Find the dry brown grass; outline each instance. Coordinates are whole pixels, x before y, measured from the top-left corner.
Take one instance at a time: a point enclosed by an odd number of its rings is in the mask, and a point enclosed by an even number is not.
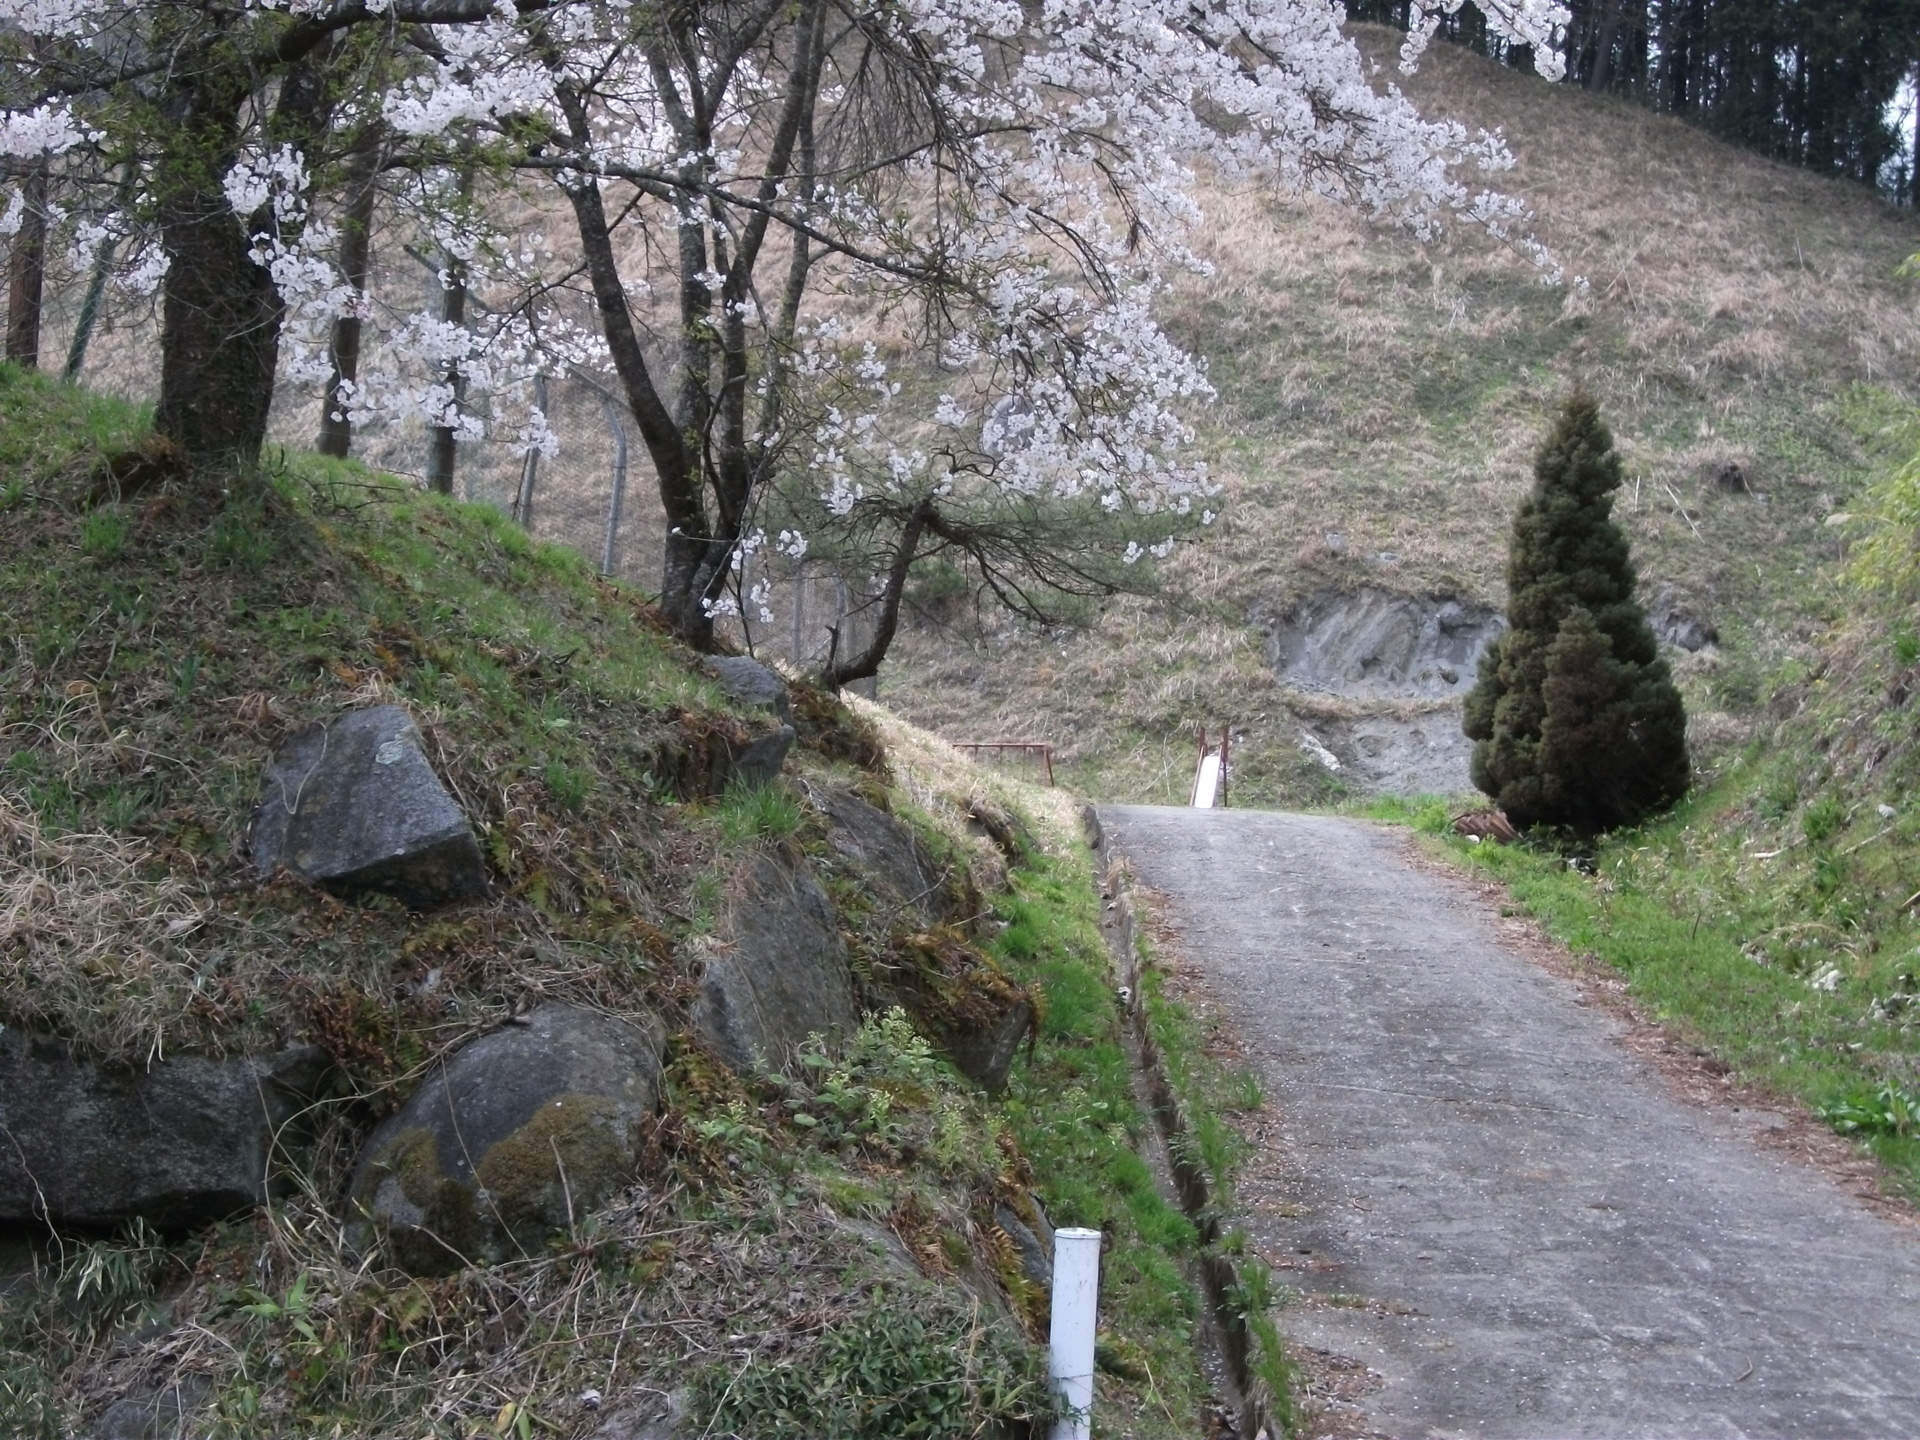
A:
[[[1725,146],[1686,126],[1623,102],[1548,85],[1451,47],[1435,47],[1406,88],[1428,113],[1503,130],[1517,166],[1493,182],[1532,206],[1535,231],[1579,284],[1548,290],[1525,257],[1469,231],[1426,244],[1317,200],[1212,188],[1203,248],[1216,273],[1184,281],[1167,313],[1172,330],[1209,358],[1220,400],[1198,419],[1230,503],[1215,531],[1165,566],[1166,600],[1117,602],[1089,633],[1040,636],[1005,627],[907,635],[881,687],[887,702],[954,739],[1049,738],[1076,780],[1097,793],[1167,800],[1184,795],[1196,726],[1234,722],[1243,799],[1315,800],[1338,788],[1297,747],[1301,700],[1282,692],[1266,660],[1262,619],[1299,592],[1362,587],[1501,599],[1508,517],[1530,482],[1531,457],[1555,400],[1577,378],[1599,394],[1630,476],[1619,506],[1648,594],[1669,585],[1719,626],[1722,650],[1682,665],[1690,705],[1719,749],[1738,742],[1768,670],[1809,646],[1824,627],[1817,569],[1836,552],[1822,520],[1874,471],[1871,403],[1856,386],[1920,396],[1920,322],[1915,286],[1893,272],[1920,244],[1920,224],[1864,192]],[[1708,476],[1724,460],[1740,462],[1760,496],[1718,494]],[[1363,44],[1384,56],[1388,37],[1359,26]],[[1346,537],[1344,556],[1323,544],[1328,531]]]

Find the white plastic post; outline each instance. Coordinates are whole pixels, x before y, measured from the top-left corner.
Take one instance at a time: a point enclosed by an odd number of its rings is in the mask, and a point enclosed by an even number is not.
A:
[[[1052,1440],[1090,1440],[1098,1299],[1101,1232],[1093,1229],[1063,1228],[1055,1231],[1049,1360],[1050,1380],[1066,1404],[1068,1414],[1055,1425]]]

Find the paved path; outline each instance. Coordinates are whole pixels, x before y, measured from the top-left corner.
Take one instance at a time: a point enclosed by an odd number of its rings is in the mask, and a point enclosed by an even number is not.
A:
[[[1142,881],[1170,897],[1172,921],[1237,1030],[1283,1120],[1285,1164],[1300,1172],[1298,1218],[1267,1217],[1260,1240],[1301,1260],[1281,1278],[1314,1298],[1282,1314],[1295,1341],[1363,1361],[1387,1382],[1359,1403],[1390,1436],[1920,1437],[1920,1233],[1865,1210],[1821,1174],[1758,1148],[1736,1118],[1687,1105],[1619,1043],[1620,1023],[1576,1003],[1574,988],[1501,946],[1484,905],[1467,890],[1409,866],[1398,837],[1362,823],[1275,813],[1105,807],[1101,818]]]

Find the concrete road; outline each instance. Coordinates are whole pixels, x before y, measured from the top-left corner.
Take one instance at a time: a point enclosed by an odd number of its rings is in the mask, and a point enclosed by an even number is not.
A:
[[[1294,1259],[1280,1279],[1308,1296],[1280,1317],[1292,1340],[1363,1362],[1386,1382],[1359,1401],[1375,1429],[1393,1436],[1574,1437],[1920,1437],[1920,1234],[1865,1209],[1820,1172],[1760,1149],[1737,1118],[1681,1102],[1658,1074],[1620,1045],[1621,1022],[1576,1003],[1575,988],[1502,947],[1484,904],[1465,888],[1409,866],[1400,838],[1364,823],[1274,813],[1103,806],[1100,817],[1142,881],[1165,894],[1185,949],[1228,1014],[1281,1117],[1283,1154],[1252,1163],[1291,1167],[1299,1205],[1257,1223],[1262,1248]]]

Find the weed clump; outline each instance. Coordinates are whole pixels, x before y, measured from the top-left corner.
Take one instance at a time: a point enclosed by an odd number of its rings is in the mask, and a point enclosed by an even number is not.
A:
[[[1477,685],[1465,704],[1464,730],[1475,743],[1471,778],[1517,825],[1560,825],[1588,835],[1630,824],[1674,804],[1690,781],[1683,704],[1634,591],[1636,579],[1626,537],[1611,517],[1613,496],[1621,481],[1621,465],[1594,398],[1578,390],[1568,398],[1535,463],[1535,487],[1514,519],[1508,569],[1510,628],[1483,656]]]

